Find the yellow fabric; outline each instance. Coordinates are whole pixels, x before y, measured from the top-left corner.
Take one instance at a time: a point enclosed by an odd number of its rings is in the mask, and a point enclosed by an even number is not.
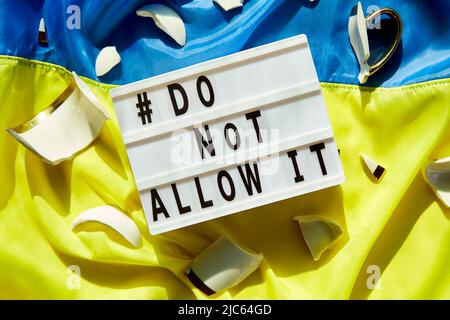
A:
[[[226,234],[242,245],[263,253],[265,258],[260,269],[234,288],[210,298],[260,299],[355,298],[450,298],[450,250],[450,212],[442,206],[420,176],[420,169],[428,157],[450,156],[449,132],[450,108],[450,79],[391,89],[364,89],[354,86],[323,84],[323,90],[347,179],[344,185],[156,236],[149,235],[108,91],[111,87],[86,80],[112,116],[95,142],[71,161],[54,166],[44,163],[12,138],[4,129],[18,125],[48,105],[70,82],[70,73],[61,67],[15,58],[1,57],[0,65],[0,187],[0,298],[155,299],[175,298],[206,299],[184,276],[184,270],[199,252],[222,234]],[[128,213],[135,220],[144,236],[143,248],[134,249],[113,232],[99,225],[84,226],[75,234],[71,229],[71,222],[81,212],[89,208],[106,204],[115,206]],[[324,254],[318,262],[314,262],[303,239],[298,224],[291,218],[303,214],[324,215],[341,223],[345,232],[344,240],[330,252]],[[359,158],[361,152],[384,165],[387,171],[382,181],[377,183],[369,178]],[[382,273],[379,289],[369,290],[366,285],[368,277],[367,267],[378,264]],[[68,266],[78,266],[81,272],[80,289],[74,289],[69,285],[73,279]]]

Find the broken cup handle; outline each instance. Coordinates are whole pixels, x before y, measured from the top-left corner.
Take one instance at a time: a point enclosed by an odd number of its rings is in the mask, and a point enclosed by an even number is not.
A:
[[[375,11],[369,15],[365,17],[366,23],[368,23],[377,17],[384,14],[393,20],[394,20],[397,25],[397,32],[391,46],[379,60],[374,64],[370,66],[369,72],[369,76],[373,75],[376,72],[392,57],[399,44],[401,40],[402,30],[402,21],[400,15],[394,10],[390,8],[382,8],[382,9]]]

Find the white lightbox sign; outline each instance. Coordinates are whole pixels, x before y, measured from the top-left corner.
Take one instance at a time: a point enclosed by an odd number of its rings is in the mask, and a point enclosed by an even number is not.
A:
[[[340,184],[345,180],[338,153],[306,36],[301,35],[195,65],[113,89],[111,93],[131,166],[151,233],[157,234]]]

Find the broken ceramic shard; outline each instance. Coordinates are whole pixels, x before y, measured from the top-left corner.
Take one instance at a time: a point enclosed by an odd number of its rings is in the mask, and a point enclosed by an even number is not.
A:
[[[356,8],[356,12],[352,12],[352,14],[349,20],[348,29],[350,40],[352,46],[360,66],[360,72],[358,78],[359,82],[362,84],[366,82],[370,74],[370,67],[368,62],[370,55],[369,42],[368,40],[367,25],[362,8],[360,1]]]
[[[31,119],[16,127],[7,129],[9,133],[27,148],[43,160],[53,165],[72,158],[75,154],[83,149],[93,142],[102,128],[104,123],[109,117],[100,102],[95,95],[81,79],[73,71],[73,81],[65,91],[49,106]]]
[[[381,181],[386,171],[385,168],[380,165],[365,155],[361,154],[360,156],[362,160],[370,172],[377,181]]]
[[[174,10],[169,7],[165,5],[159,4],[149,4],[137,10],[136,13],[139,16],[144,17],[148,17],[153,19],[157,27],[165,32],[177,42],[180,46],[184,46],[186,42],[186,34],[185,27],[184,23],[178,14]]]
[[[72,230],[82,223],[95,222],[100,223],[111,228],[121,235],[126,240],[135,247],[142,247],[142,239],[140,231],[133,220],[115,208],[110,206],[102,206],[100,207],[92,208],[80,213],[72,223]]]
[[[223,10],[228,11],[229,11],[236,8],[242,7],[243,5],[244,0],[214,0],[214,2],[218,4]]]
[[[48,45],[48,41],[46,33],[45,23],[44,18],[41,18],[39,26],[38,41],[40,44],[45,46]]]
[[[332,248],[343,234],[342,228],[336,221],[324,217],[313,215],[307,215],[305,216],[298,216],[293,219],[299,223],[303,236],[311,254],[315,261],[319,260],[323,252]]]
[[[186,274],[192,283],[206,295],[211,295],[220,291],[225,290],[238,284],[258,268],[263,258],[262,254],[252,252],[236,244],[227,237],[223,236],[216,241],[197,256],[192,263]]]
[[[423,176],[425,180],[446,207],[450,207],[450,157],[428,162],[424,167],[422,171]]]
[[[97,77],[98,76],[102,76],[106,74],[107,73],[118,64],[120,63],[121,59],[121,58],[117,51],[115,46],[110,46],[103,48],[99,53],[96,59],[95,68]]]

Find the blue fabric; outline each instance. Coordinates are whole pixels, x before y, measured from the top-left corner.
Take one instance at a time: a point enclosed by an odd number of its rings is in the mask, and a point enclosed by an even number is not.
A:
[[[108,83],[124,84],[277,40],[304,33],[308,36],[320,80],[326,82],[357,84],[358,65],[349,42],[347,28],[349,15],[357,0],[316,0],[314,4],[306,0],[247,0],[243,8],[226,13],[210,0],[84,0],[0,0],[0,54],[17,56],[49,62],[63,66],[80,74],[95,79],[95,59],[100,49],[107,45],[116,45],[122,58],[122,63],[108,74],[97,80]],[[450,9],[450,0],[404,0],[400,1],[372,0],[362,2],[365,9],[370,5],[393,8],[400,13],[404,24],[403,40],[396,54],[380,72],[372,77],[366,85],[391,87],[450,77],[450,20],[447,15]],[[136,16],[135,9],[152,2],[165,3],[177,11],[185,22],[187,34],[187,44],[182,48],[156,27],[151,19]],[[66,12],[69,5],[79,5],[81,9],[81,30],[71,30],[66,27],[66,22],[70,15]],[[393,31],[390,27],[383,28],[373,32],[373,52],[381,52],[383,45],[381,39],[391,39]],[[47,48],[40,47],[37,41],[38,27],[41,16],[45,18],[49,43]]]

